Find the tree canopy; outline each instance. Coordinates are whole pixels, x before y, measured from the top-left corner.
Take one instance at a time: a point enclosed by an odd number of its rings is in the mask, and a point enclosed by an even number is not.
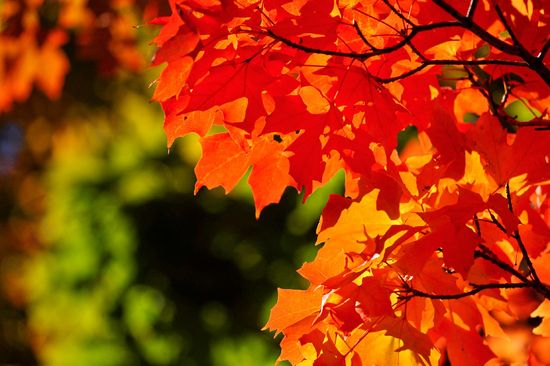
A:
[[[306,290],[281,289],[266,328],[283,334],[280,359],[296,365],[367,365],[426,364],[477,365],[506,363],[506,350],[496,344],[506,338],[505,325],[530,320],[532,333],[527,345],[530,364],[549,364],[549,355],[536,346],[550,337],[549,241],[550,123],[547,112],[550,99],[549,41],[550,10],[544,1],[489,0],[462,2],[439,0],[236,0],[218,1],[170,0],[171,15],[153,20],[163,28],[153,42],[158,48],[153,65],[165,64],[152,98],[161,104],[165,114],[164,125],[170,147],[177,138],[193,132],[199,135],[203,154],[195,169],[196,190],[221,186],[229,193],[248,171],[258,217],[265,206],[278,201],[287,187],[293,187],[307,197],[341,170],[345,173],[345,195],[331,195],[319,222],[317,243],[322,245],[314,261],[305,263],[298,272],[311,284]]]

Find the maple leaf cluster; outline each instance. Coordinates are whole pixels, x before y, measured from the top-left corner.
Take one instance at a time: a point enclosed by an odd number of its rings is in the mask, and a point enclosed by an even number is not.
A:
[[[279,290],[279,299],[265,328],[284,334],[280,359],[296,365],[371,365],[424,364],[481,365],[508,361],[494,340],[507,339],[505,325],[529,319],[535,322],[525,356],[533,365],[550,363],[547,352],[539,351],[550,335],[550,249],[550,210],[548,202],[550,175],[550,123],[546,117],[550,98],[549,48],[550,10],[542,1],[474,0],[457,4],[440,0],[248,0],[220,1],[170,0],[171,15],[152,21],[163,26],[154,41],[158,49],[153,65],[165,64],[152,98],[162,104],[169,147],[177,138],[193,132],[199,135],[203,154],[196,167],[196,190],[221,186],[229,192],[250,169],[248,181],[253,192],[257,217],[266,205],[278,202],[287,186],[304,193],[305,198],[341,170],[345,172],[345,196],[332,195],[323,212],[318,228],[318,243],[322,245],[314,261],[304,264],[299,273],[310,282],[308,290]]]
[[[28,0],[5,0],[0,3],[0,113],[9,110],[14,102],[21,102],[28,98],[35,84],[49,99],[57,99],[61,93],[65,76],[70,68],[69,58],[65,49],[72,36],[75,40],[78,57],[95,62],[100,73],[109,74],[118,69],[136,71],[145,67],[145,61],[137,48],[137,35],[132,27],[139,23],[136,18],[136,5],[134,0],[85,1],[73,0],[58,1]],[[158,5],[156,1],[152,1],[143,8],[145,15],[151,17],[158,15]]]

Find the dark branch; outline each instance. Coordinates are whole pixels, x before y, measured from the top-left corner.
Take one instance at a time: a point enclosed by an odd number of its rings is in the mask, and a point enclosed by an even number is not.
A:
[[[498,4],[495,4],[495,10],[499,18],[503,24],[505,28],[513,42],[513,43],[518,49],[521,53],[526,52],[518,38],[517,38],[515,34],[503,13]]]
[[[482,258],[490,262],[498,267],[514,276],[520,280],[525,283],[529,282],[529,279],[527,277],[507,263],[498,258],[496,254],[483,244],[479,244],[480,250],[476,250],[474,253],[474,257],[478,258]]]
[[[453,60],[449,59],[443,60],[429,60],[424,56],[412,45],[411,40],[417,32],[413,31],[401,41],[394,45],[389,47],[380,49],[373,46],[364,36],[358,27],[356,22],[353,24],[362,40],[371,48],[371,51],[360,53],[325,50],[314,48],[297,43],[276,34],[267,28],[266,32],[271,38],[293,48],[303,51],[303,52],[345,57],[363,61],[372,57],[390,53],[395,51],[405,45],[409,45],[411,48],[422,60],[421,64],[417,67],[397,76],[385,78],[372,75],[373,78],[380,83],[388,83],[404,79],[417,73],[429,66],[438,65],[453,65],[470,66],[493,65],[498,65],[522,67],[529,67],[527,63],[521,61],[499,60]],[[434,29],[451,26],[449,22],[444,24],[436,24],[417,28],[425,29],[429,28]]]
[[[391,53],[400,49],[406,45],[416,36],[421,32],[451,27],[460,27],[460,23],[456,22],[441,22],[425,25],[415,26],[408,35],[404,36],[402,40],[391,46],[380,49],[375,48],[369,51],[360,53],[325,50],[314,48],[300,44],[275,34],[272,30],[268,29],[266,31],[270,37],[296,49],[298,49],[308,53],[314,53],[351,58],[363,61],[375,56],[378,56]],[[520,62],[491,60],[492,63],[496,62],[497,64],[517,66],[528,66]],[[479,65],[479,64],[484,65],[483,60],[477,60],[474,64]],[[432,60],[438,62],[443,60]],[[476,63],[480,61],[483,63]]]
[[[515,35],[506,19],[497,4],[494,9],[506,28],[514,44],[512,45],[501,40],[489,33],[477,24],[473,22],[472,18],[462,15],[454,8],[443,0],[433,0],[433,2],[444,10],[464,26],[464,28],[471,31],[490,45],[509,55],[514,55],[523,59],[529,66],[533,70],[544,80],[547,85],[550,85],[550,71],[543,63],[541,58],[533,56],[524,48]]]
[[[380,83],[384,84],[393,82],[404,79],[419,72],[429,66],[429,65],[425,64],[421,64],[421,65],[402,74],[397,76],[385,78],[380,77],[372,75],[373,79]]]
[[[516,229],[512,235],[512,236],[516,241],[521,251],[523,256],[523,260],[527,265],[528,269],[529,267],[530,274],[533,278],[535,282],[542,285],[537,273],[536,272],[528,252],[526,247],[522,239],[518,229]],[[513,214],[514,212],[511,197],[509,182],[506,185],[506,196],[508,204],[509,211]]]
[[[400,18],[406,23],[414,28],[415,27],[417,27],[412,21],[403,15],[401,11],[397,9],[392,5],[390,3],[388,0],[382,0],[390,9],[390,10]]]
[[[477,214],[474,214],[473,218],[476,231],[479,237],[482,237],[481,230],[478,217],[477,218]]]
[[[473,19],[476,8],[477,8],[478,0],[471,0],[470,5],[469,3],[468,9],[465,17],[471,20]]]
[[[545,296],[545,298],[550,299],[550,291],[549,287],[542,282],[539,277],[533,264],[526,247],[523,241],[520,233],[517,228],[512,235],[512,236],[516,241],[522,253],[523,257],[522,261],[525,261],[530,272],[530,274],[533,279],[533,288],[538,292]],[[511,196],[509,184],[508,182],[506,185],[506,193],[509,209],[511,213],[514,213]]]
[[[486,65],[501,65],[522,67],[526,67],[530,66],[526,63],[521,61],[497,60],[429,60],[425,62],[431,65],[461,65],[465,66]]]
[[[269,29],[267,29],[266,32],[270,37],[288,46],[302,51],[308,53],[321,54],[333,56],[339,56],[351,58],[361,59],[361,55],[365,59],[372,56],[375,51],[364,53],[355,53],[336,51],[327,50],[323,50],[302,45],[294,42],[278,35]]]
[[[515,61],[487,60],[425,60],[417,67],[397,76],[385,78],[374,76],[373,77],[375,80],[383,84],[392,82],[404,79],[421,71],[429,66],[438,65],[459,65],[463,66],[482,65],[487,65],[491,64],[496,65],[523,66],[528,66],[527,64]],[[527,126],[526,122],[520,124]]]
[[[503,126],[513,126],[518,128],[525,127],[534,127],[539,130],[550,130],[550,120],[539,117],[536,117],[529,121],[521,122],[517,120],[517,116],[509,116],[501,107],[492,105],[494,108],[492,110]]]
[[[370,58],[391,53],[408,46],[421,60],[421,65],[398,76],[385,78],[375,77],[380,83],[387,83],[403,79],[413,75],[431,65],[457,65],[468,66],[497,65],[521,67],[528,67],[534,71],[544,80],[546,84],[550,86],[550,70],[544,65],[543,60],[550,47],[550,40],[545,44],[537,57],[531,55],[519,41],[498,5],[495,5],[495,10],[501,21],[512,38],[513,44],[509,44],[493,35],[473,21],[474,14],[478,5],[478,0],[471,0],[466,15],[462,14],[444,0],[432,0],[435,4],[452,16],[456,20],[439,22],[421,25],[416,25],[388,0],[382,0],[391,11],[406,23],[409,28],[397,29],[381,20],[376,19],[396,31],[395,37],[401,37],[401,40],[390,46],[379,48],[374,46],[361,30],[356,20],[352,25],[361,39],[370,49],[365,52],[348,52],[314,48],[278,35],[270,29],[265,30],[268,36],[288,46],[304,52],[344,57],[364,61]],[[424,32],[451,27],[459,27],[470,31],[491,46],[508,55],[516,56],[522,60],[505,60],[501,59],[481,60],[430,60],[417,50],[412,42],[417,35]],[[523,127],[530,125],[546,129],[547,125],[543,120],[536,123],[517,125]],[[500,119],[506,126],[510,124]],[[492,111],[497,115],[498,110]]]
[[[371,14],[368,13],[359,9],[353,9],[357,12],[363,15],[380,23],[395,31],[397,33],[395,34],[400,34],[401,32],[396,28],[392,25],[384,20],[376,17]]]
[[[520,53],[517,48],[497,38],[489,33],[469,18],[461,14],[454,8],[443,0],[433,0],[433,2],[449,14],[454,18],[466,29],[470,30],[480,38],[492,46],[508,54],[513,55],[520,56]]]
[[[550,38],[548,38],[537,56],[541,63],[543,61],[546,55],[550,49]]]
[[[507,182],[505,187],[506,193],[506,197],[509,211],[513,214],[513,206],[512,202],[510,189],[509,182]]]
[[[535,127],[535,129],[540,130],[550,130],[550,120],[546,119],[536,118],[535,119],[525,122],[520,122],[516,120],[510,121],[510,124],[517,127]]]
[[[507,230],[506,229],[498,220],[494,215],[491,210],[488,210],[489,214],[491,218],[491,222],[495,225],[504,233],[508,234]]]
[[[354,19],[353,24],[353,26],[355,29],[357,33],[364,43],[372,49],[370,50],[378,50],[378,48],[374,46],[371,42],[370,43],[364,34],[363,34],[357,22]]]
[[[492,289],[504,289],[523,288],[534,287],[528,283],[504,283],[482,284],[472,284],[470,285],[474,288],[472,290],[460,293],[452,294],[433,294],[421,291],[413,288],[408,285],[402,290],[398,291],[399,296],[406,300],[415,297],[419,297],[432,299],[439,300],[454,300],[474,295],[482,291]]]

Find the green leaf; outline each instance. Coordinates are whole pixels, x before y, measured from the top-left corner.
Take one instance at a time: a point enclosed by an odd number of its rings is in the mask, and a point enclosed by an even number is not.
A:
[[[524,83],[524,79],[520,76],[514,73],[507,73],[501,77],[492,81],[490,84],[489,88],[494,104],[500,105],[506,101],[505,97],[508,91],[512,89],[516,85]]]
[[[478,114],[470,112],[466,112],[463,117],[463,121],[467,123],[475,124],[479,118],[480,117]]]
[[[515,119],[519,122],[527,122],[537,117],[541,116],[540,112],[529,105],[526,100],[516,100],[504,107],[504,111],[511,117]]]
[[[483,58],[487,57],[490,53],[490,46],[487,44],[482,45],[479,49],[478,48],[474,54],[474,56],[476,59]]]
[[[458,80],[462,80],[467,79],[469,75],[463,67],[454,66],[448,65],[442,66],[442,74],[437,76],[440,87],[447,87],[452,89],[456,89],[456,85]]]

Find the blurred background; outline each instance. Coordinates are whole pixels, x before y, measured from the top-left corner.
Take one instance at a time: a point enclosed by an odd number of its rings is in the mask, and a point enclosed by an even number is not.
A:
[[[196,135],[180,139],[168,154],[162,124],[163,116],[158,106],[149,102],[153,90],[147,87],[162,70],[147,67],[155,49],[148,44],[158,29],[146,24],[150,19],[167,14],[166,1],[110,0],[0,0],[0,365],[178,365],[251,366],[272,365],[278,355],[278,339],[261,330],[276,299],[276,287],[304,288],[306,284],[294,271],[316,255],[314,228],[329,193],[341,192],[342,176],[338,176],[303,205],[294,190],[286,192],[280,205],[266,208],[257,222],[246,178],[228,196],[220,189],[193,194],[193,166],[201,155]]]

